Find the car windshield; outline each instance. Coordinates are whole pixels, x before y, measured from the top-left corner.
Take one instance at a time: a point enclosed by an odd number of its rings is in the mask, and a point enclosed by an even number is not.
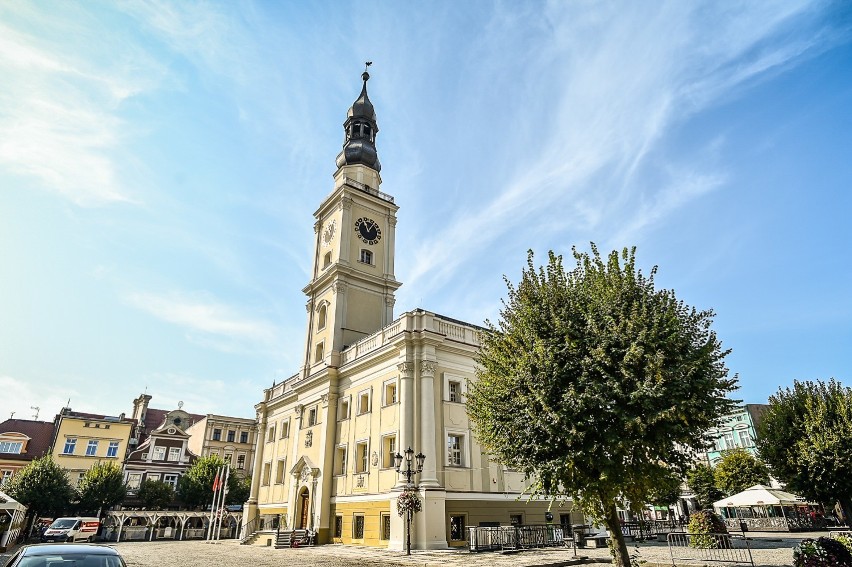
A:
[[[69,529],[73,527],[77,520],[71,519],[60,519],[55,521],[54,521],[50,528],[55,529]]]
[[[126,565],[119,555],[90,554],[78,553],[66,553],[59,555],[35,556],[24,556],[17,565],[20,567],[126,567]]]

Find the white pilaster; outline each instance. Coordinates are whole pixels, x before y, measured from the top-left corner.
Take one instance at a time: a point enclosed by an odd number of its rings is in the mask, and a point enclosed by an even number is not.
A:
[[[436,362],[428,360],[420,360],[420,369],[420,449],[426,457],[420,479],[419,485],[425,488],[438,487],[437,470],[437,460],[443,453],[436,444],[436,437],[434,379],[436,368]]]

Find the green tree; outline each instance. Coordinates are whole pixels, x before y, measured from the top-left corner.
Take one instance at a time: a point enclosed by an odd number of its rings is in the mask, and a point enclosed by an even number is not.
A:
[[[681,488],[683,481],[681,476],[673,472],[658,479],[658,484],[651,489],[648,495],[647,502],[656,506],[669,506],[677,503],[681,495]]]
[[[243,504],[250,498],[251,478],[243,476],[234,475],[232,471],[232,476],[235,480],[233,483],[229,478],[229,489],[226,498],[226,504]]]
[[[191,509],[212,504],[213,498],[213,483],[220,466],[225,464],[224,460],[216,454],[199,458],[195,462],[180,479],[178,483],[177,494],[180,499],[187,507]],[[226,504],[236,503],[232,494],[237,497],[241,497],[241,481],[239,476],[232,471],[228,480],[228,492],[226,496]],[[238,502],[243,503],[245,499]]]
[[[172,485],[163,481],[147,479],[140,484],[138,491],[137,497],[142,503],[145,508],[151,510],[159,510],[164,509],[173,503],[175,498],[175,491]]]
[[[741,448],[723,451],[721,459],[714,469],[714,477],[716,486],[727,496],[738,493],[752,486],[759,484],[769,484],[769,472],[767,466],[748,451]]]
[[[119,466],[111,462],[97,462],[84,475],[78,487],[79,499],[78,509],[84,513],[95,513],[99,514],[110,507],[123,501],[126,496],[127,491],[122,471]]]
[[[53,461],[51,455],[34,460],[16,473],[8,483],[4,485],[4,491],[21,503],[28,507],[28,514],[33,518],[40,516],[54,516],[63,514],[71,508],[71,503],[75,496],[75,492],[68,479],[67,470]]]
[[[769,399],[769,405],[758,424],[758,436],[756,440],[760,456],[767,464],[774,477],[785,484],[787,489],[810,500],[822,502],[840,501],[847,519],[852,518],[852,447],[852,390],[832,379],[828,382],[795,381],[792,389],[781,389]]]
[[[736,377],[730,379],[723,361],[726,354],[711,327],[713,311],[698,311],[677,300],[673,291],[654,289],[655,267],[647,277],[635,268],[635,249],[603,258],[592,243],[592,255],[573,251],[577,267],[566,273],[560,256],[550,253],[548,266],[535,269],[532,252],[517,288],[507,281],[508,293],[497,325],[486,322],[487,330],[482,334],[477,379],[470,387],[467,407],[476,435],[485,450],[507,465],[523,471],[531,478],[533,491],[556,499],[571,497],[585,512],[606,525],[613,537],[612,550],[616,566],[630,566],[630,560],[620,527],[615,501],[623,494],[635,501],[647,500],[654,486],[674,472],[684,474],[692,460],[692,452],[703,449],[708,441],[705,432],[718,425],[719,418],[734,407],[726,395],[736,387]]]
[[[712,504],[725,496],[720,489],[716,486],[714,472],[712,467],[702,463],[698,463],[688,470],[686,474],[687,485],[692,491],[698,501],[699,508],[712,508]]]

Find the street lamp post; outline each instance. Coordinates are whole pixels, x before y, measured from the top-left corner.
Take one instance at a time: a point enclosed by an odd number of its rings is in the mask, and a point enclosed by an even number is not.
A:
[[[412,478],[417,474],[422,472],[425,459],[425,455],[419,452],[415,457],[413,449],[410,447],[404,451],[404,456],[398,453],[395,456],[396,473],[405,475],[406,479],[406,491],[412,486]],[[411,555],[411,539],[410,535],[412,512],[410,508],[406,511],[406,554]],[[403,461],[405,461],[405,469],[401,469]],[[415,468],[412,468],[413,460]]]

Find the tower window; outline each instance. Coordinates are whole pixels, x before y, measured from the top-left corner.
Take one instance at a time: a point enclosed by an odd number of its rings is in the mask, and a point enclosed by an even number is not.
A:
[[[321,342],[316,345],[315,352],[315,363],[318,363],[322,361],[324,356],[324,344],[325,343]]]
[[[327,305],[324,304],[320,306],[318,314],[317,327],[318,330],[321,330],[325,328],[327,320]]]
[[[330,251],[324,255],[323,264],[323,269],[327,268],[331,263],[331,260],[332,256]]]
[[[371,265],[373,264],[373,255],[371,251],[364,249],[360,250],[360,262]]]

